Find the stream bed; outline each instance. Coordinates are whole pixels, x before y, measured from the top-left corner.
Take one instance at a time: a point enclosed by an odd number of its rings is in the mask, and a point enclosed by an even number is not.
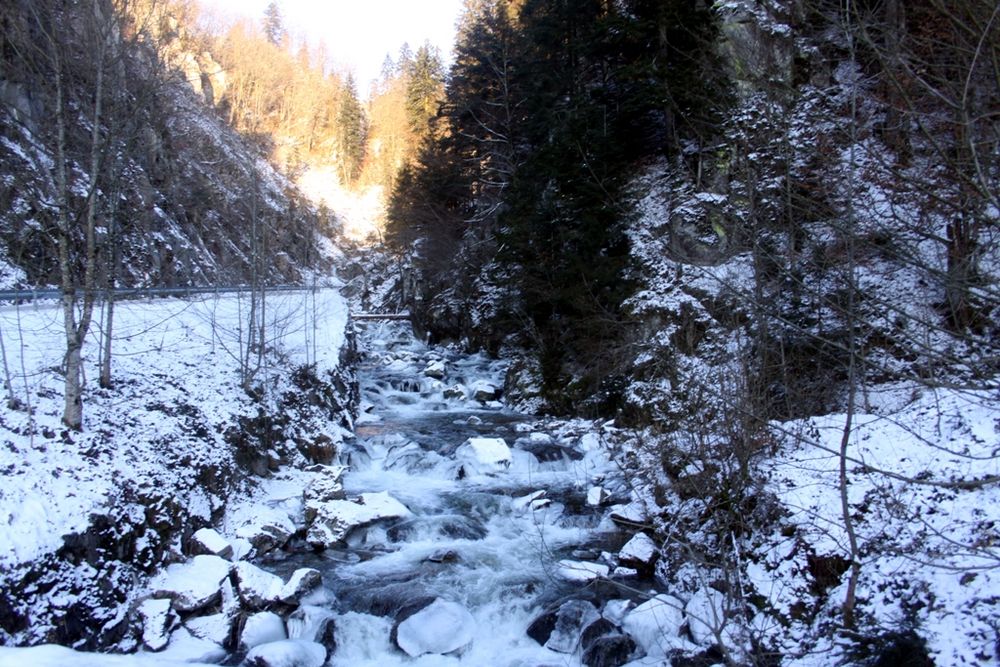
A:
[[[581,646],[548,648],[527,633],[534,620],[566,599],[591,599],[597,611],[611,599],[624,597],[618,588],[575,568],[577,563],[600,561],[602,552],[616,554],[626,537],[606,516],[609,503],[627,499],[627,492],[614,483],[613,468],[601,443],[601,426],[592,422],[545,420],[509,411],[497,401],[504,374],[503,362],[424,345],[398,324],[367,324],[362,339],[367,352],[359,370],[362,399],[355,439],[340,458],[350,466],[342,479],[347,496],[384,492],[404,505],[410,514],[352,530],[343,547],[297,554],[267,567],[285,578],[298,568],[311,567],[323,573],[324,590],[312,601],[332,613],[336,646],[327,664],[357,667],[368,665],[581,665]],[[442,651],[457,642],[463,645],[445,654],[430,652],[414,657],[398,647],[395,627],[411,610],[438,598],[441,613],[427,615],[425,626],[410,629],[420,646]],[[498,464],[489,458],[501,444],[509,446]],[[468,443],[483,445],[477,455]]]

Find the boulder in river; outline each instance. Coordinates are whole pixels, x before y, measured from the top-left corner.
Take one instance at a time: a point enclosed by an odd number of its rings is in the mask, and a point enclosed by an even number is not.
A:
[[[551,650],[562,653],[573,653],[580,642],[583,630],[600,618],[597,608],[589,601],[572,599],[548,610],[533,620],[527,631],[528,635],[540,644]]]
[[[513,459],[510,449],[502,438],[469,438],[456,450],[456,458],[460,464],[459,471],[459,478],[464,477],[495,474],[507,471],[511,466]]]
[[[407,615],[408,609],[401,612],[392,633],[397,646],[413,658],[426,654],[446,654],[461,650],[473,641],[476,625],[475,619],[463,605],[440,598],[433,598],[430,603]]]
[[[501,389],[495,385],[487,381],[480,380],[475,382],[471,385],[472,397],[475,401],[486,402],[496,400],[501,395]]]
[[[640,532],[633,536],[622,548],[619,553],[619,559],[624,565],[639,568],[650,567],[655,560],[658,554],[658,548],[655,542],[648,535]]]
[[[427,377],[439,380],[443,380],[445,376],[445,364],[443,360],[437,360],[429,363],[422,373]]]
[[[262,609],[279,601],[281,596],[284,583],[281,578],[245,561],[241,561],[233,566],[233,577],[239,597],[245,607],[252,610]]]
[[[256,647],[248,653],[243,663],[244,667],[322,667],[327,661],[327,651],[324,646],[316,642],[297,640],[281,640],[260,645]]]
[[[298,605],[303,597],[320,586],[322,582],[322,575],[318,570],[311,568],[300,568],[293,573],[288,582],[283,585],[279,592],[278,597],[282,602],[291,605]]]
[[[281,617],[274,612],[260,612],[249,616],[246,620],[240,636],[240,649],[249,650],[261,645],[286,639],[287,637],[285,625]]]
[[[570,581],[586,582],[603,577],[607,577],[610,571],[610,567],[604,564],[585,561],[561,560],[558,563],[558,568],[557,573],[563,579]]]
[[[316,505],[313,520],[307,531],[307,541],[316,548],[325,548],[343,541],[352,529],[386,519],[407,517],[412,514],[405,506],[386,492],[364,493],[356,500],[334,500]]]

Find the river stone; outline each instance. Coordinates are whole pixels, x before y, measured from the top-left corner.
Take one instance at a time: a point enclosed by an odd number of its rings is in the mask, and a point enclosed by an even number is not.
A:
[[[460,464],[459,477],[487,475],[505,472],[510,468],[513,460],[511,450],[502,438],[469,438],[456,450],[456,458]]]
[[[149,587],[156,597],[169,597],[173,602],[173,608],[179,612],[184,613],[198,611],[219,602],[222,583],[229,575],[232,564],[220,557],[209,555],[198,555],[186,563],[172,564],[163,572],[152,580]]]
[[[142,622],[143,633],[142,637],[144,645],[151,651],[161,651],[169,644],[170,630],[175,619],[174,615],[171,609],[171,599],[148,599],[141,603],[137,609]]]
[[[636,642],[631,637],[620,634],[614,634],[597,638],[591,645],[584,650],[582,661],[586,667],[620,667],[630,662],[638,649]]]
[[[460,384],[456,384],[443,390],[443,398],[448,399],[465,400],[467,397],[467,389]]]
[[[588,490],[587,497],[587,505],[594,507],[598,507],[604,504],[609,497],[608,493],[602,486],[593,486]]]
[[[303,597],[320,586],[322,582],[322,575],[318,570],[311,568],[300,568],[293,573],[288,582],[283,585],[278,594],[278,598],[283,602],[290,605],[298,605]]]
[[[294,523],[287,513],[273,508],[260,507],[255,509],[255,516],[253,521],[242,526],[236,530],[236,536],[249,541],[258,555],[263,555],[283,546],[287,543],[296,530]]]
[[[441,359],[436,361],[433,361],[427,365],[423,372],[424,376],[439,380],[443,380],[445,376],[445,363]]]
[[[286,639],[287,637],[285,625],[281,617],[274,612],[260,612],[249,616],[246,620],[240,636],[240,648],[248,650],[261,645]]]
[[[714,589],[703,587],[691,597],[684,609],[690,634],[695,643],[705,646],[717,643],[717,639],[725,624],[725,599],[723,594]]]
[[[587,582],[596,579],[609,576],[610,568],[605,564],[583,561],[559,560],[557,572],[560,577],[568,581]]]
[[[677,638],[684,620],[684,603],[670,595],[660,594],[635,608],[626,615],[621,626],[650,656],[661,656],[668,650],[677,645]]]
[[[554,651],[562,653],[573,653],[580,642],[582,631],[601,617],[596,608],[591,602],[583,600],[568,600],[557,607],[551,608],[536,618],[528,627],[527,634],[538,643]]]
[[[315,475],[305,488],[303,494],[306,524],[313,521],[320,505],[333,500],[344,500],[345,494],[342,483],[342,477],[345,466],[334,466],[316,465],[309,468]]]
[[[413,658],[426,654],[447,654],[460,650],[472,642],[476,627],[476,622],[466,608],[459,604],[438,597],[428,604],[396,624],[393,632],[396,645]]]
[[[500,396],[501,392],[500,388],[490,382],[481,380],[473,383],[470,388],[472,392],[472,396],[474,400],[482,402],[487,402],[495,400]]]
[[[327,659],[327,649],[319,643],[299,640],[282,640],[261,645],[256,647],[248,653],[242,665],[246,667],[323,667]]]
[[[192,555],[214,555],[226,559],[232,559],[234,552],[232,545],[216,531],[210,528],[202,528],[197,531],[191,536],[189,550]]]
[[[658,555],[658,548],[656,544],[648,535],[640,532],[631,538],[622,548],[619,553],[619,558],[622,565],[642,571],[650,570]]]
[[[196,638],[210,641],[221,646],[225,645],[231,636],[234,616],[224,613],[190,618],[183,624],[191,634]]]
[[[307,541],[315,547],[325,548],[343,541],[352,529],[370,524],[380,520],[412,516],[411,512],[401,503],[386,492],[361,494],[357,501],[345,500],[334,500],[318,505],[316,514],[307,532]]]
[[[233,577],[239,597],[244,606],[252,610],[262,609],[279,601],[283,590],[283,582],[281,578],[245,561],[240,561],[233,566]]]

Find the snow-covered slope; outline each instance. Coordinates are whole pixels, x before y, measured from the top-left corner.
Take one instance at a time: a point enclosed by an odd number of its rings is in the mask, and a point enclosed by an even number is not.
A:
[[[220,519],[226,504],[252,490],[254,472],[266,474],[269,466],[329,462],[350,423],[352,370],[340,362],[350,351],[346,303],[336,290],[271,293],[266,300],[267,353],[259,360],[245,348],[249,296],[232,294],[193,299],[122,302],[116,308],[113,341],[113,388],[97,388],[97,338],[85,347],[86,373],[91,382],[84,398],[85,426],[81,433],[66,430],[60,423],[62,393],[60,367],[64,342],[59,309],[51,302],[4,306],[0,311],[6,378],[11,384],[0,411],[0,465],[5,477],[0,493],[0,586],[5,592],[0,617],[2,643],[55,642],[92,649],[121,640],[135,584],[160,564],[177,558],[191,533]]]

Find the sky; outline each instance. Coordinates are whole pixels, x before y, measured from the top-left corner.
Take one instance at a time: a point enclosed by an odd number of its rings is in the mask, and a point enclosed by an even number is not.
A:
[[[456,25],[462,6],[462,0],[278,0],[286,28],[294,38],[304,35],[314,44],[323,39],[334,64],[354,71],[359,91],[364,94],[370,81],[378,77],[387,53],[395,57],[404,41],[414,50],[426,40],[439,47],[444,61],[449,63]],[[261,19],[270,0],[199,0],[204,7],[230,15]]]

